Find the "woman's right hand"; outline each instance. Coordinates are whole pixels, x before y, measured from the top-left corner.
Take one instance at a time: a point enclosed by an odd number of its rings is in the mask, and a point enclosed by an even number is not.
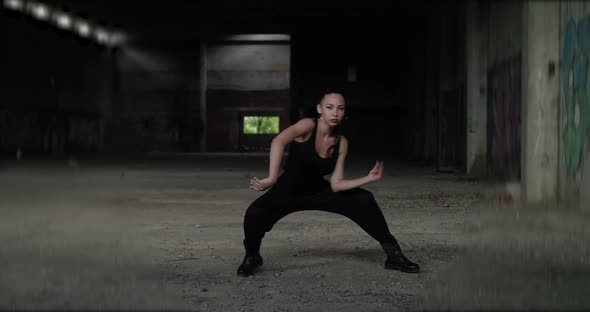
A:
[[[384,166],[382,161],[377,161],[376,164],[373,169],[372,169],[368,175],[369,180],[373,182],[376,181],[380,180],[382,176],[384,170]]]
[[[251,189],[259,191],[263,191],[269,188],[273,185],[275,184],[276,180],[269,177],[262,179],[258,179],[257,177],[253,177],[250,181],[250,187]]]

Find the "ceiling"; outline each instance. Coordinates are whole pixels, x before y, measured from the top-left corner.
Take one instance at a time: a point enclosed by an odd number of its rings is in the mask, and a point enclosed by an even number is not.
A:
[[[394,5],[393,0],[367,0],[352,2],[329,0],[272,1],[268,0],[245,1],[229,0],[202,1],[194,0],[155,0],[151,1],[131,0],[108,1],[86,0],[69,1],[65,0],[48,0],[48,4],[61,8],[94,21],[120,30],[138,38],[143,37],[177,39],[213,33],[292,33],[304,30],[318,31],[322,29],[333,31],[356,29],[386,29],[402,25],[401,21],[421,14],[424,5],[422,1]]]

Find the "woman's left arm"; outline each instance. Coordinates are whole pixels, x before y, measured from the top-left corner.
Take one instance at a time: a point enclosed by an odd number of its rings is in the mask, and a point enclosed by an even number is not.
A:
[[[382,162],[378,161],[374,167],[367,176],[361,178],[349,180],[350,179],[344,179],[344,164],[348,149],[348,142],[345,137],[341,137],[340,146],[340,150],[335,168],[330,177],[330,183],[332,191],[335,192],[344,191],[358,187],[371,182],[377,181],[381,179],[384,167]]]

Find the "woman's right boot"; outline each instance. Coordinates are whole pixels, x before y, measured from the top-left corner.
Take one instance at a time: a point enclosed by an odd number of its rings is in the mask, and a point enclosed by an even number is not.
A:
[[[243,242],[246,250],[246,254],[244,258],[237,271],[237,275],[246,277],[254,274],[257,269],[263,264],[263,260],[259,253],[260,245],[261,241],[249,242],[245,238]]]

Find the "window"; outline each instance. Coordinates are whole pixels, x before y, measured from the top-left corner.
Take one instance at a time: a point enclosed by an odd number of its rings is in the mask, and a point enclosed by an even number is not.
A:
[[[275,134],[279,133],[279,116],[244,116],[243,129],[244,134]]]

